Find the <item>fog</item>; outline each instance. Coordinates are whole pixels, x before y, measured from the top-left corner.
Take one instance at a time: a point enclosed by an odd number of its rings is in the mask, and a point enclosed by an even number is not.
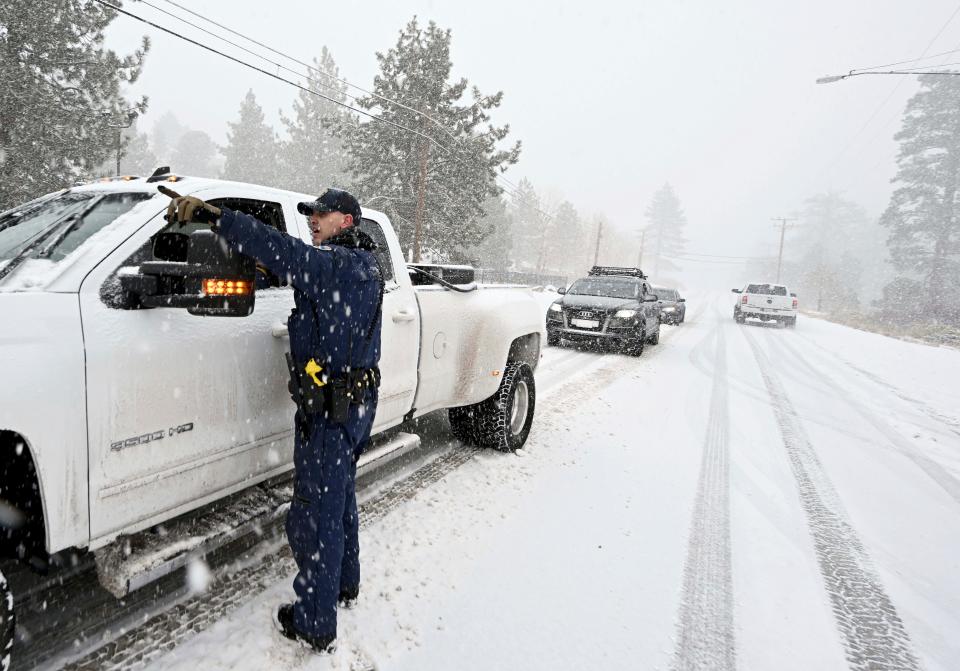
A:
[[[368,88],[376,71],[375,51],[391,47],[401,26],[414,15],[452,30],[454,71],[486,91],[504,90],[504,101],[495,118],[524,143],[520,162],[506,174],[513,181],[525,175],[538,187],[557,189],[584,214],[604,212],[619,229],[639,228],[651,194],[666,181],[675,187],[687,212],[690,251],[730,255],[775,255],[778,236],[770,217],[791,215],[812,193],[834,188],[877,215],[887,205],[896,149],[892,138],[907,98],[916,90],[915,77],[860,77],[828,85],[815,85],[816,77],[951,50],[960,40],[960,21],[940,31],[954,10],[953,3],[928,0],[919,4],[892,2],[721,3],[659,1],[645,3],[491,2],[474,5],[412,1],[330,5],[306,2],[266,3],[206,0],[189,4],[192,9],[308,62],[326,44],[347,80]],[[252,87],[271,122],[293,101],[294,89],[150,29],[154,45],[135,91],[149,95],[150,108],[140,127],[168,111],[221,142],[246,90]],[[144,25],[120,16],[109,29],[109,45],[129,51],[145,31]],[[127,8],[172,26],[178,24],[139,2]],[[686,270],[700,276],[705,265],[698,262]],[[707,273],[730,271],[726,265],[715,265]]]

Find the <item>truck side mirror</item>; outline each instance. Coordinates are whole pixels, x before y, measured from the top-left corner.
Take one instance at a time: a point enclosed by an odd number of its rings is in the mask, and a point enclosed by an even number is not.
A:
[[[797,296],[797,294],[792,292],[791,291],[790,296],[796,298]]]
[[[166,231],[159,234],[154,238],[153,245],[153,257],[159,260],[183,262],[187,261],[190,242],[190,236],[180,232]]]
[[[557,293],[560,295],[564,295],[567,293],[567,289],[564,287],[560,287],[557,289]]]
[[[677,301],[678,302],[684,303],[686,300],[687,299],[680,297],[682,298],[678,298]]]
[[[731,292],[739,294],[743,292],[742,291],[741,289],[731,289]]]
[[[247,316],[254,311],[256,265],[254,259],[238,252],[212,231],[200,230],[190,234],[185,261],[151,261],[141,264],[137,272],[122,273],[119,278],[124,289],[137,295],[143,307],[168,307],[186,309],[190,314],[210,316]],[[178,252],[174,248],[178,243],[171,238],[160,245],[170,245],[164,251]]]

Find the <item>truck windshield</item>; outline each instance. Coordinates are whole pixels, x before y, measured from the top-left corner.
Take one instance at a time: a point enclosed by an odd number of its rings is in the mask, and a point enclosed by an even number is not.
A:
[[[33,202],[19,208],[15,208],[0,215],[0,263],[11,260],[53,228],[73,226],[65,235],[53,235],[49,245],[42,244],[30,253],[29,258],[36,258],[41,255],[54,261],[58,261],[77,248],[92,235],[128,211],[138,203],[151,198],[152,194],[129,192],[104,195],[100,192],[65,192],[49,199]],[[101,198],[78,222],[76,217],[90,206],[95,198]]]
[[[625,278],[586,278],[577,280],[568,290],[568,294],[622,298],[637,298],[640,294],[640,286],[637,281]]]
[[[772,285],[766,284],[750,284],[744,293],[764,295],[783,296],[787,296],[787,291],[785,286]]]

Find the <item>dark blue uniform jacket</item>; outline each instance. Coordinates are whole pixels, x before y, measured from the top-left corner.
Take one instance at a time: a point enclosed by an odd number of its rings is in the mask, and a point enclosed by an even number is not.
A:
[[[301,365],[311,358],[316,359],[327,375],[339,377],[352,369],[372,368],[378,366],[381,350],[379,305],[383,282],[374,254],[368,250],[376,248],[369,237],[356,229],[333,238],[320,247],[315,247],[289,235],[280,232],[249,215],[223,208],[218,232],[244,254],[254,257],[276,275],[289,283],[294,289],[295,308],[288,318],[291,352],[295,361]]]

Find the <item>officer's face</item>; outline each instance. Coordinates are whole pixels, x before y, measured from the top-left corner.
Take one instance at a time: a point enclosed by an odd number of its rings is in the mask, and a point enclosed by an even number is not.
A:
[[[309,226],[311,231],[312,241],[314,245],[320,245],[326,240],[338,234],[343,229],[352,225],[352,216],[335,211],[331,212],[313,212],[309,219]]]

